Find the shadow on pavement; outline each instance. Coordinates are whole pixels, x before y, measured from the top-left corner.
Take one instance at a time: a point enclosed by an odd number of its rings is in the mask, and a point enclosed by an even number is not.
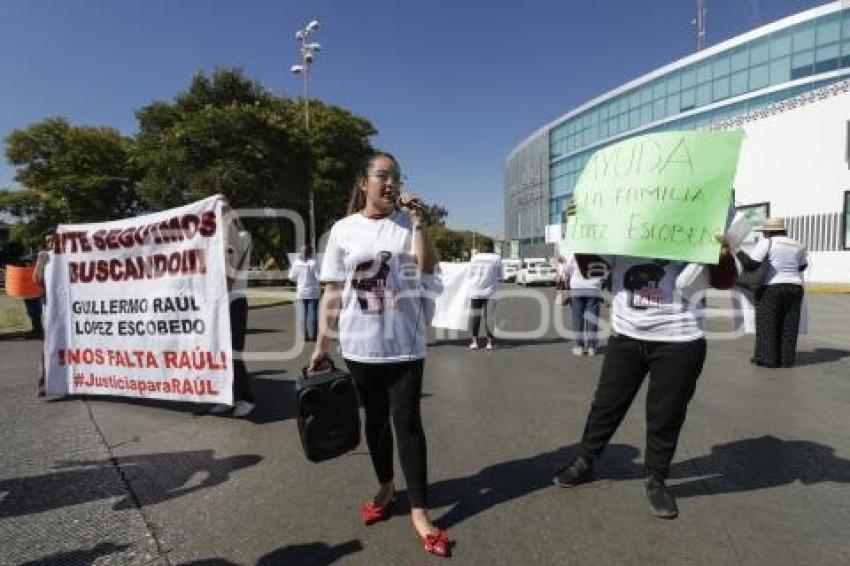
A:
[[[751,491],[786,485],[798,481],[805,486],[823,482],[850,483],[850,461],[836,456],[833,447],[809,441],[795,440],[785,440],[770,435],[713,446],[710,454],[673,464],[670,478],[691,480],[671,486],[671,491],[678,497],[683,497]]]
[[[49,566],[58,564],[85,565],[93,564],[99,558],[123,551],[131,546],[127,544],[100,543],[90,549],[86,549],[63,552],[53,554],[40,559],[23,563],[23,566]]]
[[[273,333],[285,333],[285,330],[279,329],[255,328],[247,328],[246,331],[246,335],[260,334]]]
[[[363,550],[363,544],[357,539],[354,539],[332,546],[322,542],[289,545],[268,553],[258,560],[257,565],[262,566],[293,565],[310,565],[321,566],[331,564],[343,557]]]
[[[714,446],[710,454],[676,463],[671,468],[671,479],[688,481],[670,484],[671,490],[677,498],[756,490],[786,485],[798,481],[804,485],[826,482],[850,483],[850,461],[837,457],[832,447],[809,441],[786,441],[769,435]],[[475,475],[436,482],[429,490],[433,507],[452,506],[437,522],[441,528],[448,529],[471,517],[504,503],[552,486],[552,477],[557,469],[569,464],[578,453],[578,444],[528,458],[501,463],[485,468]],[[642,462],[637,461],[641,451],[631,445],[611,444],[605,450],[595,467],[595,480],[632,480],[645,478],[647,474]]]
[[[462,478],[443,480],[432,485],[429,490],[432,507],[454,506],[436,521],[441,528],[448,529],[471,517],[504,503],[530,494],[542,489],[553,487],[552,479],[556,470],[569,464],[578,454],[578,444],[532,457],[501,463],[485,468],[476,474]],[[596,478],[621,480],[645,477],[644,466],[634,462],[641,452],[631,445],[610,444],[596,466]]]
[[[795,366],[797,367],[831,362],[841,360],[850,357],[850,350],[839,349],[835,348],[817,348],[810,351],[797,351]]]
[[[346,556],[363,550],[363,546],[359,539],[354,539],[332,546],[322,542],[287,545],[264,555],[257,561],[257,566],[296,566],[323,566],[328,565]],[[189,562],[181,562],[179,566],[236,566],[238,564],[222,558],[213,558],[209,559],[202,559]]]
[[[202,404],[159,399],[154,399],[142,397],[132,397],[101,395],[68,395],[61,397],[53,397],[48,399],[48,403],[58,403],[67,401],[82,400],[95,404],[106,403],[113,403],[124,404],[156,408],[185,413],[190,413],[197,416],[206,413],[203,409],[206,405]]]
[[[55,472],[42,475],[7,479],[0,481],[0,494],[5,494],[0,500],[0,517],[20,516],[98,500],[118,498],[112,509],[120,510],[159,503],[224,483],[234,471],[258,464],[263,459],[258,455],[240,455],[216,459],[213,450],[123,456],[116,459],[65,461],[54,464]],[[125,481],[131,485],[132,493],[128,492]],[[119,474],[126,480],[121,481]]]

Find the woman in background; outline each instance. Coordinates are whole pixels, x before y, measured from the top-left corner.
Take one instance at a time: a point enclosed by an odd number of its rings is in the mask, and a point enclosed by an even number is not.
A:
[[[315,342],[317,334],[317,312],[320,293],[320,287],[316,263],[311,245],[307,244],[302,247],[300,257],[293,262],[288,275],[289,280],[296,283],[296,291],[298,319],[298,324],[306,342]]]
[[[602,289],[605,272],[596,272],[591,269],[586,278],[582,273],[578,265],[574,254],[570,254],[565,262],[562,273],[565,289],[569,294],[572,317],[572,329],[575,336],[576,345],[572,349],[572,353],[577,356],[595,356],[598,344],[597,336],[600,307],[602,300]]]
[[[756,293],[756,328],[755,351],[750,363],[769,368],[792,367],[795,363],[801,308],[804,293],[802,272],[807,268],[808,261],[805,247],[787,235],[784,220],[780,218],[766,218],[762,228],[764,237],[749,254],[740,250],[737,255],[745,270],[756,270],[763,262],[767,262],[764,284]]]

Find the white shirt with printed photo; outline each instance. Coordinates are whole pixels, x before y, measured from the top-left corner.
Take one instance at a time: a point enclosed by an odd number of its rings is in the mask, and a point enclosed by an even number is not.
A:
[[[331,230],[324,255],[320,276],[322,282],[343,282],[342,301],[338,327],[341,353],[344,358],[367,363],[390,363],[424,358],[426,351],[426,331],[430,322],[422,300],[423,285],[430,284],[420,274],[412,253],[412,227],[410,217],[405,213],[396,211],[383,219],[370,219],[359,213],[351,215],[335,223]]]
[[[612,268],[612,326],[615,332],[640,340],[655,341],[684,342],[704,337],[704,309],[698,293],[694,299],[685,296],[677,285],[677,278],[689,264],[684,262],[656,260],[636,257],[618,256],[606,258]]]

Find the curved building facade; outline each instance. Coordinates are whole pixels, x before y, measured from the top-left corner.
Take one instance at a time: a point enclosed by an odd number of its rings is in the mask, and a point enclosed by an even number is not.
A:
[[[755,218],[769,215],[786,217],[791,235],[803,241],[814,257],[812,279],[827,282],[850,282],[850,119],[850,0],[840,0],[779,20],[666,65],[591,100],[536,131],[516,147],[506,159],[504,183],[505,207],[505,234],[515,255],[522,257],[553,255],[554,247],[545,243],[546,226],[563,223],[565,210],[585,163],[594,151],[633,135],[667,130],[743,128],[746,136],[735,184],[736,205]]]

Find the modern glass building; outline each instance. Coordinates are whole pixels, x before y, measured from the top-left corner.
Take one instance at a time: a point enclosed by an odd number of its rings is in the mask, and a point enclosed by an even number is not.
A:
[[[565,209],[584,166],[593,152],[607,145],[637,134],[667,130],[722,127],[735,119],[850,78],[850,1],[842,0],[800,13],[767,25],[688,56],[631,81],[576,108],[537,131],[515,148],[505,162],[505,234],[522,256],[553,255],[544,243],[545,226],[563,223]]]

